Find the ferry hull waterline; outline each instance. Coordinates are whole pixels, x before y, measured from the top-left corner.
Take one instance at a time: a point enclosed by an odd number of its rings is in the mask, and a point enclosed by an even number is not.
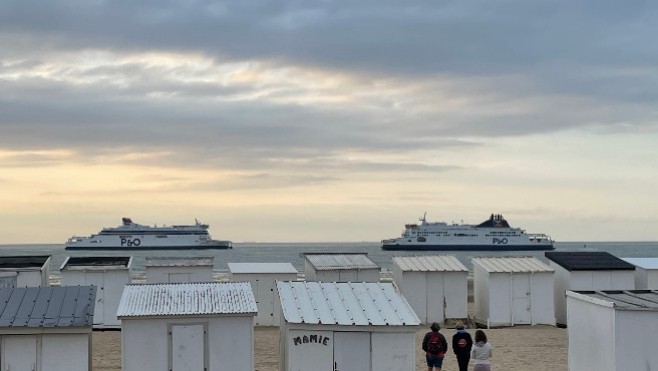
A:
[[[231,249],[233,244],[229,241],[216,240],[212,239],[208,232],[209,225],[195,221],[195,225],[148,226],[135,223],[129,218],[123,218],[123,225],[113,228],[103,228],[100,233],[85,237],[76,236],[69,238],[65,245],[66,250],[179,250],[202,249]]]
[[[511,251],[536,250],[554,250],[553,241],[547,234],[527,233],[523,229],[511,227],[501,214],[496,215],[492,214],[488,220],[477,225],[461,224],[449,224],[442,222],[427,222],[424,215],[420,220],[421,224],[407,224],[400,238],[384,239],[381,247],[385,250],[436,250]]]

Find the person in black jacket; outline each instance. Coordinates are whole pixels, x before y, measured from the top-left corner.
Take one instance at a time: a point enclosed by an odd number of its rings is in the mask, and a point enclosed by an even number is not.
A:
[[[434,368],[437,371],[441,371],[441,369],[445,353],[448,349],[448,345],[444,336],[439,331],[441,326],[435,322],[430,325],[431,331],[425,334],[422,344],[422,348],[426,353],[426,359],[428,367],[428,371],[433,371]]]
[[[457,322],[456,327],[456,332],[452,338],[452,344],[453,350],[456,356],[460,371],[468,371],[468,364],[470,360],[470,353],[473,343],[472,337],[464,328],[464,324],[461,322]]]

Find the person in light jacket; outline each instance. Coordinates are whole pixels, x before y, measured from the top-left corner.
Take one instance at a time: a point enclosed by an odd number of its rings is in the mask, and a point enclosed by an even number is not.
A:
[[[472,349],[471,357],[474,361],[474,366],[473,371],[491,371],[491,364],[490,360],[492,355],[492,351],[491,344],[487,340],[486,334],[481,330],[477,330],[475,334],[475,343]]]

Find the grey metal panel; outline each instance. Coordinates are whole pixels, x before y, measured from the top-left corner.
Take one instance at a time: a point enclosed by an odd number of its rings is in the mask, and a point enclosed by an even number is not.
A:
[[[29,327],[38,327],[42,326],[50,301],[52,290],[38,290],[39,293],[35,301],[31,315],[27,325]]]
[[[12,293],[5,305],[3,313],[0,316],[0,320],[9,320],[13,322],[14,318],[15,318],[23,298],[28,288],[14,288]]]
[[[62,307],[66,289],[65,287],[53,287],[53,291],[48,308],[46,312],[45,319],[46,319],[45,323],[50,323],[47,320],[59,318],[61,311],[61,307]]]
[[[21,326],[19,327],[27,326],[36,299],[38,295],[38,290],[26,290],[22,301],[17,310],[17,312],[12,326]]]

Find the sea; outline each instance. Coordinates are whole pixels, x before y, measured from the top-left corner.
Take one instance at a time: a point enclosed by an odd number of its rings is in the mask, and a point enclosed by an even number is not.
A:
[[[240,263],[257,262],[262,263],[289,262],[300,272],[304,271],[303,253],[318,252],[360,252],[367,253],[369,258],[381,267],[384,275],[392,270],[392,257],[397,256],[422,255],[453,255],[468,268],[472,269],[471,257],[532,256],[548,263],[543,251],[396,251],[383,250],[379,242],[344,243],[234,243],[232,249],[205,250],[126,250],[115,251],[65,250],[63,244],[28,244],[0,245],[0,256],[37,255],[50,255],[50,272],[52,281],[58,282],[59,269],[67,256],[133,256],[132,275],[138,278],[144,274],[145,257],[214,257],[214,271],[220,277],[228,274],[228,263]],[[633,257],[647,257],[658,258],[658,241],[654,242],[555,242],[555,251],[605,251],[620,258]]]

